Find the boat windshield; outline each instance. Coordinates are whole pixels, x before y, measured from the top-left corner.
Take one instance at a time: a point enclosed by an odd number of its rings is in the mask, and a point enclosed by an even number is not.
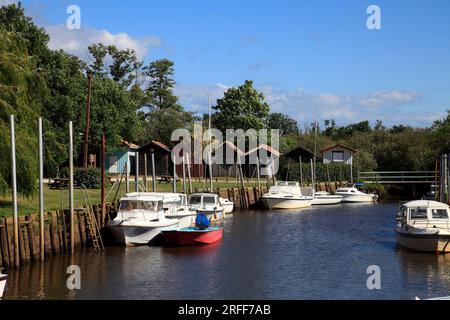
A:
[[[204,203],[207,204],[215,204],[216,202],[216,201],[215,197],[211,196],[205,196],[203,199]]]
[[[201,196],[199,195],[194,195],[189,198],[189,203],[190,205],[195,204],[201,204]]]
[[[159,211],[162,205],[162,201],[150,201],[130,200],[121,200],[119,210],[122,211],[143,210],[155,211],[155,212]]]
[[[446,209],[432,209],[432,218],[435,219],[448,219],[448,213]]]
[[[427,219],[428,217],[427,213],[427,209],[423,208],[417,208],[415,209],[411,209],[410,212],[410,219],[414,220],[417,219]]]

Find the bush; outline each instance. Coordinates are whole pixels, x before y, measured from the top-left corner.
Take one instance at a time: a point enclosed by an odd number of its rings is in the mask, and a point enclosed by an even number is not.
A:
[[[101,184],[101,173],[99,169],[92,167],[86,169],[82,168],[74,168],[74,183],[79,186],[81,186],[87,189],[96,189],[100,188]],[[60,172],[60,178],[69,178],[69,168],[63,168]]]

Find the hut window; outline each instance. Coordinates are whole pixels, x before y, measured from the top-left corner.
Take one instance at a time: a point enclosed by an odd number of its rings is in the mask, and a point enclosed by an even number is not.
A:
[[[448,214],[446,209],[432,209],[432,218],[435,219],[448,219]]]
[[[335,162],[344,162],[344,151],[333,151],[332,154],[332,161]]]

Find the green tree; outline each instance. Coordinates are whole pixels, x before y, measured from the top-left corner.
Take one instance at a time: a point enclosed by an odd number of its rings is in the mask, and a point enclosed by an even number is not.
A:
[[[216,112],[214,118],[214,124],[216,128],[224,132],[228,129],[241,129],[245,130],[252,129],[258,130],[267,128],[267,119],[269,115],[270,107],[268,103],[266,102],[263,94],[258,92],[253,86],[253,81],[246,80],[244,84],[238,87],[231,88],[226,91],[222,99],[217,100],[217,105],[213,108]]]
[[[145,133],[145,138],[140,141],[140,142],[144,143],[150,140],[157,140],[166,144],[169,145],[171,144],[171,137],[173,130],[182,128],[189,129],[193,120],[194,120],[192,112],[186,112],[186,111],[173,108],[163,108],[154,110],[147,115],[147,120],[144,127]]]
[[[10,139],[9,128],[9,116],[13,113],[16,117],[16,147],[18,192],[24,195],[31,195],[36,190],[37,180],[37,120],[42,103],[42,97],[46,96],[47,90],[43,80],[43,74],[37,69],[35,60],[28,55],[26,39],[22,38],[20,33],[11,32],[0,29],[0,164],[0,193],[4,194],[9,189],[11,181]]]
[[[182,108],[178,102],[178,97],[174,96],[173,89],[175,85],[175,80],[173,79],[174,73],[174,63],[167,59],[162,59],[151,62],[149,66],[143,68],[145,75],[151,79],[146,89],[146,94],[150,99],[147,106],[150,110],[150,112],[156,109],[172,108],[182,110]]]
[[[280,135],[282,135],[299,134],[299,130],[297,121],[294,119],[284,114],[280,113],[271,113],[268,118],[268,124],[269,128],[274,129],[279,129],[280,131]]]

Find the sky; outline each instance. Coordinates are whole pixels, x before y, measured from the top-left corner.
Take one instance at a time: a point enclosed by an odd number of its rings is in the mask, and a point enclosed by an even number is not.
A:
[[[282,112],[296,119],[300,128],[313,122],[315,109],[320,123],[327,119],[334,119],[338,126],[368,120],[373,125],[378,118],[387,126],[402,124],[418,127],[431,126],[434,120],[443,118],[450,106],[450,1],[446,0],[387,0],[326,0],[313,1],[265,0],[131,0],[125,1],[25,0],[21,3],[37,24],[45,28],[51,37],[50,46],[55,49],[63,49],[84,59],[88,59],[87,46],[99,42],[135,49],[139,57],[147,63],[160,58],[167,58],[175,62],[176,93],[186,109],[200,113],[207,112],[207,94],[211,95],[214,101],[222,96],[227,88],[240,85],[246,80],[253,80],[256,88],[264,94],[272,112]],[[65,24],[70,15],[66,9],[71,5],[78,5],[81,13],[81,30],[69,30]],[[371,14],[366,12],[369,5],[378,5],[381,13],[381,29],[368,30],[366,22]],[[1,5],[15,0],[0,0]]]

